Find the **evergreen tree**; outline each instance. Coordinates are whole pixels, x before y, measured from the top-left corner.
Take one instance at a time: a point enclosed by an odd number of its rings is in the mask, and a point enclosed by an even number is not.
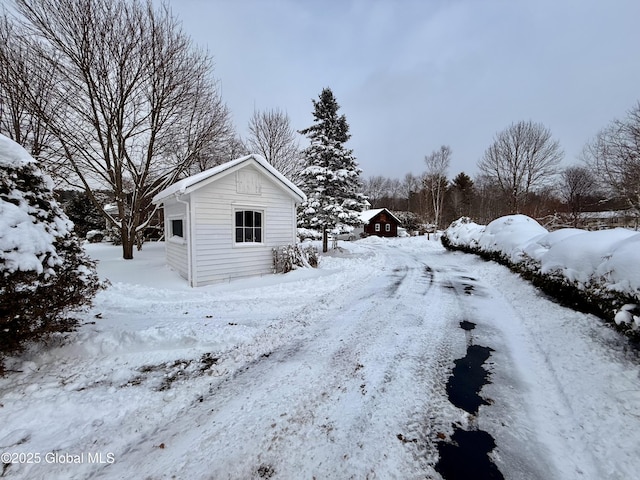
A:
[[[95,262],[89,259],[72,230],[73,226],[54,198],[53,183],[38,167],[35,161],[21,146],[0,134],[0,355],[19,351],[26,342],[41,339],[51,333],[69,331],[77,325],[77,320],[68,318],[68,313],[89,304],[96,292],[101,286],[95,270]],[[0,357],[0,375],[2,372],[2,362]]]
[[[358,213],[363,210],[365,197],[360,191],[361,186],[359,176],[361,172],[351,150],[343,146],[350,139],[349,130],[345,115],[338,115],[339,106],[330,88],[324,88],[318,100],[313,100],[315,124],[299,132],[308,137],[311,143],[304,151],[305,167],[301,174],[301,186],[307,197],[307,201],[300,206],[297,224],[301,227],[319,229],[323,231],[323,252],[327,251],[327,239],[329,230],[338,233],[361,223]]]
[[[468,217],[472,217],[472,211],[474,195],[475,192],[473,180],[465,173],[461,172],[453,179],[450,188],[450,213],[452,217],[450,220],[452,221],[464,216]]]
[[[102,213],[91,200],[85,191],[69,190],[57,192],[58,201],[65,213],[74,224],[74,231],[79,238],[86,238],[88,232],[92,230],[105,230],[106,226],[105,220]],[[102,194],[104,198],[103,204],[108,204],[108,194]],[[95,191],[94,195],[97,199],[101,196],[99,191]]]

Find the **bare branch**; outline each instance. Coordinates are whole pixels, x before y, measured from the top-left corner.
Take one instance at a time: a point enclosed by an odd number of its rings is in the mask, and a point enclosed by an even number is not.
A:
[[[563,157],[563,153],[558,142],[552,139],[550,131],[541,124],[522,121],[512,125],[496,135],[494,142],[485,152],[483,157],[478,163],[478,167],[481,173],[496,183],[508,200],[511,213],[518,213],[529,197],[530,193],[543,188],[550,184],[557,171],[557,166]]]
[[[287,114],[278,109],[273,109],[268,111],[259,112],[255,110],[249,122],[249,137],[247,141],[247,147],[251,152],[260,154],[272,165],[286,177],[295,182],[297,181],[304,166],[295,131],[290,125],[290,121]]]
[[[635,210],[636,215],[640,215],[640,103],[639,101],[623,120],[615,120],[607,127],[598,133],[595,138],[586,145],[583,154],[584,158],[598,174],[600,178],[614,195],[624,200],[631,209]]]
[[[99,188],[111,191],[118,208],[118,217],[107,216],[121,231],[124,258],[131,258],[135,236],[155,211],[150,201],[154,194],[183,175],[233,135],[228,110],[222,102],[215,81],[211,78],[212,64],[208,54],[194,47],[166,6],[156,8],[150,0],[13,0],[22,28],[36,41],[32,57],[45,64],[54,77],[48,91],[50,103],[38,105],[35,91],[30,98],[31,114],[44,124],[55,139],[50,145],[64,167],[60,171],[70,183],[82,186],[88,193]]]

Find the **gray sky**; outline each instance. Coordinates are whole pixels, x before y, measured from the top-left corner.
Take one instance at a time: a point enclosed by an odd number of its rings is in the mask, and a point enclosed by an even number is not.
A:
[[[295,130],[312,125],[312,102],[326,86],[333,90],[353,134],[347,146],[353,149],[365,177],[376,175],[401,178],[408,172],[418,174],[424,171],[424,156],[446,143],[453,151],[450,178],[463,171],[473,176],[477,173],[476,164],[499,131],[520,120],[532,120],[548,127],[565,151],[565,164],[574,164],[585,142],[615,118],[624,117],[640,98],[640,0],[175,0],[168,0],[172,10],[197,45],[207,48],[212,54],[224,101],[230,108],[237,131],[244,137],[252,111],[279,108],[287,113]],[[301,147],[309,145],[301,136]]]

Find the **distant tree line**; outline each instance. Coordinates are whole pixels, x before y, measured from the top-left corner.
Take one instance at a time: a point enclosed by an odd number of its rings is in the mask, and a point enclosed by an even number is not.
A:
[[[515,123],[498,133],[477,164],[478,174],[473,178],[463,171],[452,178],[447,177],[452,150],[447,145],[425,156],[425,170],[421,175],[406,174],[402,179],[379,176],[371,176],[363,180],[363,192],[367,195],[372,208],[382,207],[415,213],[422,223],[439,229],[462,216],[467,216],[482,224],[507,214],[522,213],[549,223],[550,227],[569,226],[584,227],[584,212],[596,212],[608,210],[625,210],[628,217],[636,217],[636,229],[640,215],[640,102],[621,120],[614,120],[586,144],[576,164],[560,169],[563,153],[558,142],[542,124],[522,121]]]

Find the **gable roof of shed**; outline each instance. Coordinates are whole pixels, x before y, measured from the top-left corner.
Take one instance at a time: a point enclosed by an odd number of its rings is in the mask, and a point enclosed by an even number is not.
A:
[[[225,163],[209,169],[176,182],[154,196],[152,200],[154,204],[162,203],[164,199],[174,195],[188,194],[200,187],[202,183],[217,176],[220,176],[227,171],[244,163],[250,162],[254,162],[265,170],[270,174],[293,196],[300,202],[306,200],[306,195],[289,180],[271,165],[267,162],[265,158],[256,154],[251,154]]]
[[[399,219],[392,214],[388,209],[384,208],[376,209],[362,211],[359,215],[364,224],[368,224],[370,220],[383,211],[386,211],[389,215],[391,217],[399,224],[401,223]]]

